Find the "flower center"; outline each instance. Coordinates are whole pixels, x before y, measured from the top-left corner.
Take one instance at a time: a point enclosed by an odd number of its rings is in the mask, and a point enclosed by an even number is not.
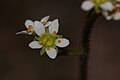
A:
[[[97,5],[101,4],[106,2],[108,0],[93,0],[91,1]]]
[[[52,35],[48,33],[44,33],[39,39],[39,44],[44,46],[45,47],[51,47],[55,46],[55,37]]]

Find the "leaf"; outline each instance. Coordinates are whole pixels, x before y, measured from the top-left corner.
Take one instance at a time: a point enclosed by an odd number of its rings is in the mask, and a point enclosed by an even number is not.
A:
[[[45,49],[47,48],[43,47],[40,51],[40,55],[43,55],[45,53]]]
[[[83,49],[81,48],[68,48],[62,49],[63,48],[59,49],[59,55],[73,55],[77,56],[78,54],[78,56],[83,55]]]
[[[35,39],[39,41],[40,39],[40,37],[35,36]]]

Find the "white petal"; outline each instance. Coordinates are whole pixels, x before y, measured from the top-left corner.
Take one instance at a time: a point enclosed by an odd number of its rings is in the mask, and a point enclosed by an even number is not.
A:
[[[40,22],[47,22],[50,16],[46,16],[42,18]]]
[[[60,38],[56,40],[56,45],[59,47],[64,47],[68,46],[70,42],[69,41],[69,40],[64,38]]]
[[[41,36],[44,32],[45,34],[45,29],[44,25],[40,22],[39,21],[35,21],[34,23],[34,27],[35,33],[39,36]]]
[[[27,34],[27,32],[25,31],[21,31],[16,33],[17,35],[20,34]]]
[[[107,11],[103,11],[102,13],[104,16],[108,16],[109,14]]]
[[[103,14],[107,20],[111,20],[112,19],[112,15],[108,15],[110,14],[106,11],[103,11]]]
[[[120,12],[119,12],[115,14],[113,18],[115,20],[120,20]]]
[[[33,24],[33,21],[29,20],[26,20],[25,23],[26,28],[28,28],[31,24],[34,28]]]
[[[84,1],[81,6],[82,9],[86,11],[87,11],[91,10],[94,6],[94,3],[91,1]]]
[[[30,35],[34,32],[29,32],[29,33],[26,31],[19,31],[21,32],[17,32],[16,35],[21,34],[28,34]]]
[[[59,27],[58,19],[54,19],[56,20],[52,21],[51,25],[49,27],[49,33],[53,34],[55,31],[57,34]]]
[[[48,21],[45,26],[46,27],[50,26],[52,22],[50,21]]]
[[[114,6],[119,7],[120,7],[120,4],[117,4]]]
[[[30,48],[34,49],[38,49],[42,47],[42,45],[40,45],[38,41],[32,41],[29,45]]]
[[[48,56],[52,59],[55,59],[57,55],[57,53],[56,49],[55,49],[51,47],[52,48],[47,49],[46,47],[46,52]]]
[[[113,6],[111,2],[106,2],[100,5],[100,7],[104,10],[108,11],[112,11],[113,10]]]
[[[107,21],[108,20],[110,20],[114,17],[110,16],[106,16]]]

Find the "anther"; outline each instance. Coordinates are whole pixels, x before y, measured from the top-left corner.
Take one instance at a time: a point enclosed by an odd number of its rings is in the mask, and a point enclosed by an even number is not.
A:
[[[58,40],[58,43],[61,43],[61,40]]]
[[[30,24],[27,30],[25,31],[30,32],[31,32],[33,28],[32,24],[31,26]]]
[[[42,22],[43,26],[44,25],[48,22]]]

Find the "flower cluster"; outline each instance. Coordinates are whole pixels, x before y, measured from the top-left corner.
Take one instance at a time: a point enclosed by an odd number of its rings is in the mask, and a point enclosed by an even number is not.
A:
[[[120,0],[86,0],[82,3],[81,7],[83,10],[88,11],[92,9],[94,9],[97,14],[102,13],[105,17],[107,20],[111,20],[112,19],[116,20],[120,20]]]
[[[120,20],[120,0],[114,0],[113,3],[113,10],[109,12],[105,11],[103,11],[103,14],[106,18],[108,20],[114,19],[115,20]]]
[[[69,40],[65,38],[62,37],[62,35],[57,35],[59,28],[59,24],[58,19],[56,19],[52,21],[48,21],[49,17],[50,16],[47,16],[43,18],[42,17],[41,21],[34,21],[34,22],[30,20],[26,20],[25,23],[25,27],[26,25],[27,30],[16,33],[17,34],[28,34],[30,35],[35,34],[35,40],[32,41],[29,45],[30,48],[34,49],[38,49],[42,48],[40,52],[40,55],[42,55],[46,52],[48,56],[52,59],[55,59],[57,55],[58,51],[57,47],[55,46],[61,47],[65,47],[69,45]]]

